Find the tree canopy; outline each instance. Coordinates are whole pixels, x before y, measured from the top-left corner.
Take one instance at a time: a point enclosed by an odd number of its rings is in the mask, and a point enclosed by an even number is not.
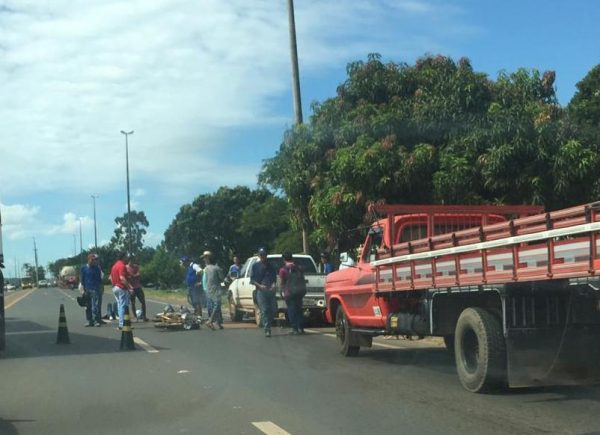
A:
[[[425,56],[412,65],[382,62],[379,55],[370,55],[366,62],[353,62],[347,67],[348,79],[338,87],[336,96],[313,105],[313,113],[308,124],[288,129],[278,152],[263,165],[259,180],[266,186],[284,192],[295,213],[295,220],[307,220],[313,229],[313,242],[332,247],[347,235],[347,231],[365,221],[366,205],[373,202],[400,203],[434,203],[447,204],[470,203],[542,204],[551,209],[589,200],[593,193],[599,159],[598,149],[580,138],[557,102],[554,88],[555,72],[520,69],[513,73],[502,72],[493,81],[486,74],[474,71],[469,60],[463,57],[456,62],[446,56]],[[593,118],[595,105],[585,102],[576,107],[586,107],[587,119]]]

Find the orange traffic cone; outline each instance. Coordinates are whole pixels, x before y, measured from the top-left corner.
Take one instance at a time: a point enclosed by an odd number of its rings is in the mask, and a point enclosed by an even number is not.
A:
[[[125,307],[124,321],[122,331],[121,341],[120,346],[120,350],[136,350],[134,343],[129,314],[129,307]]]
[[[68,331],[65,313],[64,306],[63,304],[60,305],[59,320],[59,324],[56,343],[59,344],[70,344],[69,334]]]

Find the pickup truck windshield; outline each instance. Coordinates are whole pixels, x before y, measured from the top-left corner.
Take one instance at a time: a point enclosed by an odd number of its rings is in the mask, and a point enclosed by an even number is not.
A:
[[[316,274],[317,272],[313,263],[310,258],[302,257],[297,258],[292,259],[298,266],[302,268],[303,272],[306,274]],[[282,267],[284,263],[282,258],[269,258],[268,261],[275,269],[277,272]]]

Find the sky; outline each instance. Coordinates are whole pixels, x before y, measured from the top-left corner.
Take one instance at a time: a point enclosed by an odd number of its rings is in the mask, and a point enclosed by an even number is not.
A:
[[[94,194],[98,245],[108,243],[114,230],[114,219],[127,211],[125,137],[119,131],[135,131],[128,139],[131,209],[144,211],[150,223],[145,244],[156,247],[181,206],[222,186],[244,185],[254,188],[263,160],[273,157],[293,119],[287,0],[0,0],[0,202],[6,275],[11,278],[23,263],[34,263],[34,238],[40,266],[94,245]],[[442,54],[455,58],[468,57],[476,71],[486,72],[492,80],[501,71],[512,72],[521,67],[556,71],[556,90],[560,104],[566,105],[576,91],[576,85],[600,59],[600,2],[549,0],[295,0],[295,10],[302,102],[305,119],[310,117],[310,103],[335,96],[336,87],[345,80],[347,63],[366,59],[369,53],[380,53],[385,61],[413,63],[424,54]]]

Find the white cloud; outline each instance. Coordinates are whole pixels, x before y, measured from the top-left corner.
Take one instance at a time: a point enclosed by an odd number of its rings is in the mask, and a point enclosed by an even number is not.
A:
[[[286,3],[269,0],[152,0],[103,0],[39,2],[8,0],[0,10],[0,100],[0,129],[3,133],[0,184],[7,196],[65,189],[101,193],[119,188],[123,182],[125,150],[122,128],[136,130],[129,138],[129,160],[132,177],[163,191],[195,191],[192,185],[215,183],[215,174],[226,175],[229,184],[254,182],[258,162],[237,162],[224,167],[215,155],[225,145],[223,137],[226,130],[247,126],[288,125],[291,117],[272,112],[272,99],[290,94],[288,31]],[[405,1],[365,2],[361,0],[330,2],[312,0],[295,3],[302,74],[311,75],[322,69],[364,57],[373,51],[409,56],[433,49],[444,38],[429,38],[417,25],[444,22],[434,28],[454,32],[461,24],[434,2]],[[51,231],[62,231],[73,222],[66,221]],[[407,26],[402,39],[397,32]]]
[[[94,223],[93,218],[87,216],[79,217],[74,213],[70,212],[64,214],[62,224],[58,225],[52,225],[44,232],[48,235],[65,234],[79,234],[80,228],[82,232],[88,229],[93,228]]]
[[[40,209],[36,206],[31,206],[19,204],[9,205],[0,203],[0,210],[2,214],[2,225],[3,235],[8,239],[13,240],[17,240],[29,237],[33,234],[38,225],[38,216]]]

